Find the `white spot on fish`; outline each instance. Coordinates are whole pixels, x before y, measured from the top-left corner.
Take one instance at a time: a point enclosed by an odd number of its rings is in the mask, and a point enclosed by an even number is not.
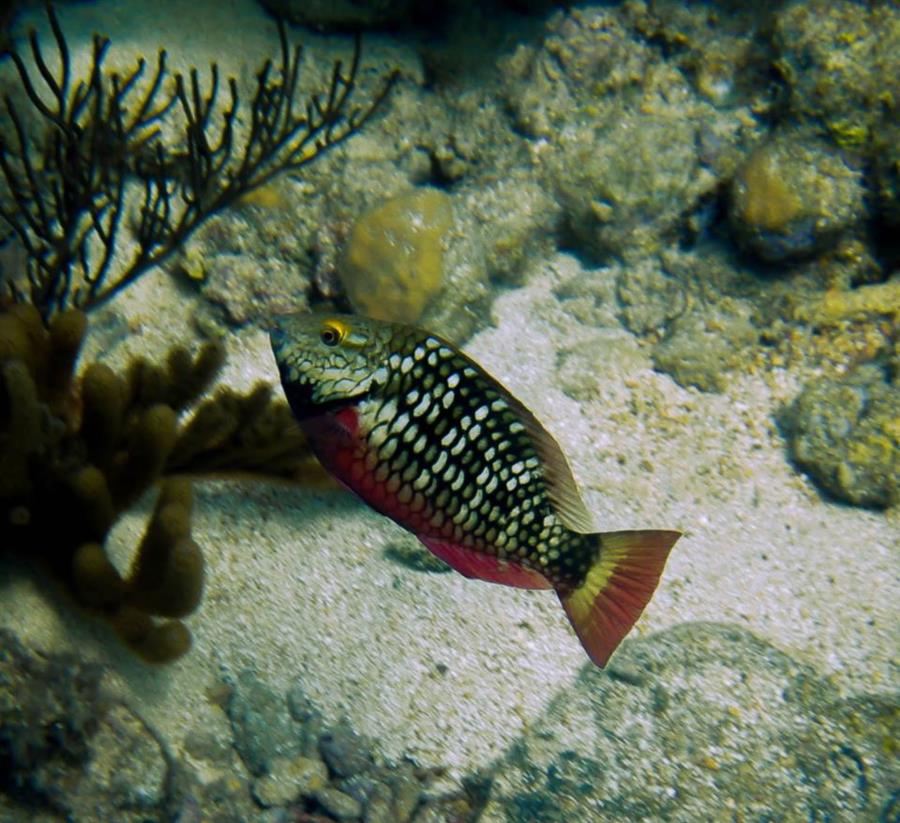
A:
[[[368,437],[368,442],[370,446],[377,449],[379,447],[384,443],[388,436],[389,432],[388,426],[385,424],[379,424],[370,433]]]
[[[441,401],[444,408],[449,409],[453,403],[455,399],[455,395],[454,391],[448,390],[443,396]]]
[[[455,388],[459,383],[460,379],[458,373],[451,373],[446,379],[447,385],[451,388]]]
[[[387,461],[393,456],[397,449],[398,445],[398,440],[395,438],[390,438],[379,450],[379,455],[382,460]]]
[[[429,471],[423,470],[413,482],[413,487],[416,491],[420,491],[424,490],[431,480],[431,475]]]
[[[474,415],[476,421],[480,421],[484,420],[487,416],[489,412],[487,405],[482,405],[475,410]]]
[[[450,450],[450,454],[453,456],[457,456],[464,450],[466,446],[466,439],[461,437],[458,441]]]
[[[421,393],[417,389],[413,388],[407,393],[406,398],[406,402],[409,406],[415,404],[419,397]]]
[[[465,481],[465,476],[463,472],[459,472],[456,478],[451,484],[450,488],[454,491],[458,491],[463,485]]]
[[[423,394],[421,399],[412,411],[413,417],[420,417],[431,407],[431,397],[427,394]]]
[[[414,360],[410,356],[404,357],[400,365],[400,369],[401,373],[406,374],[411,370],[414,364]]]
[[[473,441],[477,440],[482,430],[480,424],[475,424],[468,433],[469,439]]]
[[[394,419],[392,426],[392,431],[399,434],[405,430],[410,422],[410,416],[405,412]]]
[[[423,359],[425,357],[426,351],[423,346],[420,345],[415,348],[413,355],[416,361]]]
[[[432,467],[432,470],[437,473],[441,471],[446,464],[448,459],[448,455],[445,451],[441,451],[438,456]]]
[[[509,427],[509,431],[514,434],[517,434],[525,430],[523,424],[518,421],[512,421]]]
[[[455,428],[450,428],[447,432],[442,438],[440,442],[443,447],[448,447],[454,442],[456,438],[458,433]]]
[[[453,514],[452,519],[454,523],[462,524],[465,520],[469,513],[469,508],[464,504],[462,504],[457,512]]]
[[[489,466],[484,466],[481,471],[475,479],[475,483],[479,486],[483,486],[488,480],[491,474]]]

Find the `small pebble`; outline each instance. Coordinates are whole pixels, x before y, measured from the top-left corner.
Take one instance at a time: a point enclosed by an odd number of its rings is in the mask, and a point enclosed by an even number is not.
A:
[[[338,777],[345,778],[364,771],[369,768],[372,762],[371,754],[365,741],[347,725],[342,723],[330,729],[321,735],[319,739],[319,749],[322,756],[332,773]]]
[[[318,801],[328,813],[339,820],[360,820],[363,811],[362,804],[354,798],[336,789],[328,787],[319,790],[316,795]]]
[[[408,763],[403,763],[397,769],[396,775],[392,781],[393,793],[393,804],[394,819],[400,823],[406,823],[411,817],[419,803],[421,795],[421,784],[415,776],[412,765]]]
[[[364,823],[394,823],[395,819],[389,801],[379,797],[372,800],[367,806],[364,819]]]
[[[253,797],[264,807],[284,805],[294,802],[303,796],[312,796],[327,785],[328,775],[327,768],[321,760],[303,757],[294,758],[276,758],[272,761],[270,773],[257,779],[253,785]]]

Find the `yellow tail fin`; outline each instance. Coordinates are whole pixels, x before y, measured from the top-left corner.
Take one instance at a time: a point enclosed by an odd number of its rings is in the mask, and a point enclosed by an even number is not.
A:
[[[574,629],[591,660],[600,667],[605,665],[616,648],[640,616],[656,588],[670,551],[681,534],[676,531],[658,531],[646,530],[602,533],[595,536],[599,543],[597,558],[580,587],[565,593],[560,593],[560,599]]]

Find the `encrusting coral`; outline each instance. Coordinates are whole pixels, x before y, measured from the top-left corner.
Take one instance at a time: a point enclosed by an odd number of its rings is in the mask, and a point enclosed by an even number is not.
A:
[[[35,307],[19,303],[0,315],[0,547],[42,560],[68,586],[77,601],[105,616],[122,639],[147,661],[164,662],[180,656],[190,647],[191,635],[181,619],[193,612],[200,602],[204,581],[204,557],[191,535],[192,494],[187,474],[241,471],[287,479],[314,479],[322,476],[286,406],[271,399],[268,386],[259,385],[244,396],[225,388],[198,405],[187,423],[179,423],[179,414],[192,408],[219,371],[225,357],[221,346],[207,343],[194,358],[185,349],[173,349],[164,368],[137,358],[122,377],[103,363],[92,363],[76,378],[75,365],[86,326],[85,313],[72,309],[60,312],[46,325]],[[108,557],[103,544],[118,517],[158,482],[161,489],[128,573],[122,574]]]

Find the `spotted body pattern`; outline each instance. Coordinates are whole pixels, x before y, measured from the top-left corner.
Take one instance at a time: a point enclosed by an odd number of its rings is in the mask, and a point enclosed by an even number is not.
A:
[[[520,402],[468,357],[437,336],[416,328],[351,317],[299,315],[283,318],[271,336],[287,398],[324,467],[371,506],[413,532],[433,552],[465,575],[525,588],[555,588],[590,655],[601,665],[640,613],[655,586],[669,550],[678,535],[674,532],[624,532],[595,535],[560,448]],[[605,607],[618,576],[623,595],[612,614],[595,616],[597,596]],[[636,595],[622,569],[639,580]],[[585,638],[590,630],[602,639]]]

